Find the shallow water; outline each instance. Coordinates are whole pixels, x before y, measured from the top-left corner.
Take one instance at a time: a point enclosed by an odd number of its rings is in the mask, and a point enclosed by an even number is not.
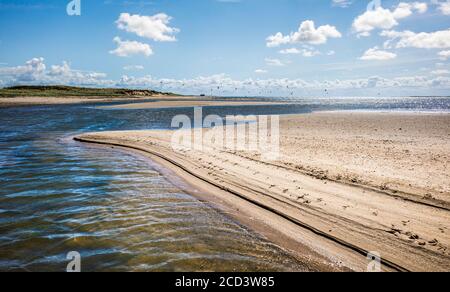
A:
[[[146,159],[113,150],[87,146],[72,141],[67,137],[81,132],[120,129],[165,128],[173,115],[165,111],[146,111],[137,113],[130,111],[105,111],[94,109],[90,106],[41,107],[1,109],[0,140],[0,270],[49,271],[64,271],[68,262],[65,257],[69,251],[78,251],[82,256],[82,271],[228,271],[307,270],[307,268],[278,247],[266,241],[214,209],[178,189],[153,169]]]
[[[185,114],[192,116],[192,109],[127,110],[98,110],[95,106],[77,105],[63,105],[0,109],[0,271],[64,271],[67,265],[66,254],[71,251],[78,251],[82,255],[82,271],[268,271],[308,270],[307,266],[297,261],[283,250],[232,220],[223,214],[185,193],[170,183],[143,158],[110,149],[91,147],[71,141],[69,136],[92,131],[168,128],[174,114]],[[449,101],[444,99],[427,103],[438,106],[413,106],[416,102],[399,103],[395,101],[357,102],[306,101],[296,106],[209,107],[204,109],[204,114],[241,114],[282,114],[303,113],[316,110],[353,109],[368,109],[449,110]]]

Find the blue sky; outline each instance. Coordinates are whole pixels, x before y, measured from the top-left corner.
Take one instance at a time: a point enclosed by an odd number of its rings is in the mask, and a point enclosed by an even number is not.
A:
[[[0,86],[19,84],[64,84],[90,86],[108,86],[156,88],[189,94],[203,93],[212,90],[224,95],[317,95],[327,89],[333,95],[450,95],[450,29],[450,0],[392,1],[384,0],[367,10],[368,0],[142,0],[81,0],[81,16],[68,16],[66,10],[69,0],[36,1],[0,0]]]

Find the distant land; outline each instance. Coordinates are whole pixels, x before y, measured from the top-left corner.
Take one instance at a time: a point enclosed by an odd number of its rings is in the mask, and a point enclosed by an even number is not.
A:
[[[8,87],[0,89],[0,97],[53,97],[106,97],[111,98],[118,97],[122,98],[125,97],[129,98],[138,97],[150,97],[158,95],[171,96],[176,96],[176,94],[170,93],[166,93],[145,89],[140,90],[117,88],[94,88],[78,87],[55,85],[57,86],[18,86]]]

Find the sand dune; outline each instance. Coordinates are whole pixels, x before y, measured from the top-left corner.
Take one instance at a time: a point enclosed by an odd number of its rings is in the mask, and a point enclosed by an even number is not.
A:
[[[281,157],[276,161],[267,161],[255,152],[218,149],[212,144],[201,151],[189,150],[174,152],[170,144],[172,131],[142,131],[91,133],[77,137],[79,141],[121,146],[144,153],[168,167],[193,184],[210,191],[209,200],[234,210],[233,215],[251,226],[255,225],[266,234],[278,234],[285,239],[278,242],[301,256],[307,254],[312,263],[323,263],[326,270],[345,268],[363,271],[367,265],[366,253],[372,250],[381,254],[384,270],[432,271],[448,271],[450,267],[450,240],[449,183],[450,115],[327,113],[283,117],[281,121]]]

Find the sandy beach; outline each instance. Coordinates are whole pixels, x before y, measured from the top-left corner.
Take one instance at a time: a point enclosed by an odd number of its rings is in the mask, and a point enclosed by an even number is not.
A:
[[[121,98],[119,97],[112,98],[98,97],[24,97],[0,98],[0,107],[26,106],[45,105],[72,104],[116,103],[120,102],[123,104],[115,105],[110,105],[100,106],[101,109],[148,109],[171,108],[179,108],[201,106],[199,107],[210,106],[248,106],[286,104],[278,102],[268,102],[241,100],[231,100],[225,101],[217,100],[213,100],[209,97],[187,96],[165,96],[133,97],[134,98],[126,97]]]
[[[156,96],[136,97],[68,97],[38,97],[34,96],[30,97],[0,97],[0,107],[24,106],[47,105],[70,104],[81,104],[117,102],[122,102],[126,104],[130,102],[154,100],[162,101],[187,100],[196,100],[200,98],[193,96],[168,96],[166,95],[162,96],[154,95]]]
[[[153,102],[149,102],[126,104],[98,107],[104,109],[147,109],[170,108],[199,107],[212,106],[246,106],[269,105],[285,104],[287,103],[273,102],[244,101],[223,101],[203,100],[199,98],[196,100],[179,100],[175,101],[171,100],[158,100]]]
[[[367,252],[381,253],[383,269],[390,271],[448,271],[450,267],[450,187],[449,183],[450,115],[442,114],[374,113],[342,113],[317,113],[282,117],[280,121],[281,157],[275,161],[267,161],[255,152],[218,149],[212,144],[201,151],[196,150],[174,151],[171,146],[172,131],[138,131],[91,133],[75,138],[79,141],[122,147],[142,153],[160,163],[197,188],[208,191],[208,195],[202,199],[212,202],[220,208],[225,208],[230,215],[258,231],[280,245],[324,270],[346,270],[364,271],[367,266]]]

